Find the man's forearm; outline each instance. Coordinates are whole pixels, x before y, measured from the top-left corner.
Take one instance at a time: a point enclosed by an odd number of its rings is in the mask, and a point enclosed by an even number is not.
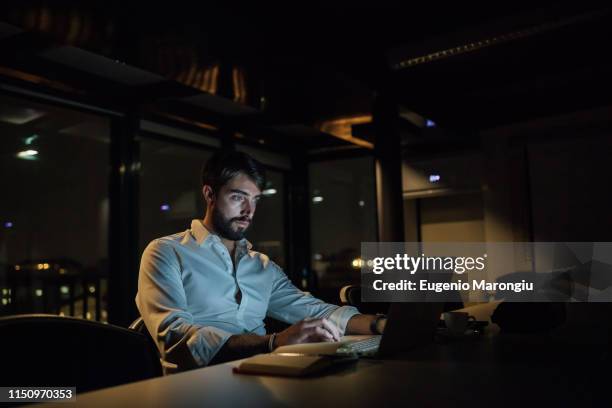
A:
[[[370,328],[371,322],[377,317],[373,315],[358,314],[351,317],[347,323],[346,330],[345,329],[346,334],[372,334]]]
[[[347,323],[346,330],[345,329],[346,334],[374,334],[371,330],[371,326],[373,322],[377,319],[377,315],[362,314],[358,314],[351,317]],[[384,331],[384,321],[379,323],[378,331],[381,333]]]
[[[245,334],[241,335],[234,335],[229,338],[212,360],[210,364],[214,364],[248,357],[256,354],[269,352],[269,343],[270,335],[266,335],[262,336],[253,334]]]

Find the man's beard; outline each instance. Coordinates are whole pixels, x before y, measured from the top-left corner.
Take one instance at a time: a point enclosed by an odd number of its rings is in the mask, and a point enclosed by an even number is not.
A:
[[[229,219],[225,218],[218,209],[214,208],[213,211],[212,218],[213,226],[216,232],[223,238],[230,240],[236,241],[240,240],[244,238],[251,224],[251,220],[247,217],[236,217]],[[245,221],[249,222],[248,226],[244,229],[234,230],[231,225],[233,221]]]

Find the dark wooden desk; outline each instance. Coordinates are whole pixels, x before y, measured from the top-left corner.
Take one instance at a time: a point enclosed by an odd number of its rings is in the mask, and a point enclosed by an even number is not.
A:
[[[393,405],[404,406],[507,406],[518,407],[538,405],[572,406],[601,404],[607,402],[604,394],[608,381],[599,372],[603,364],[609,365],[606,342],[583,344],[579,335],[566,337],[555,335],[525,336],[489,336],[434,345],[403,355],[401,360],[362,360],[351,366],[342,367],[316,377],[300,379],[264,376],[253,376],[234,374],[231,368],[239,363],[233,362],[174,375],[77,395],[76,407],[143,407],[272,406],[321,407],[335,406],[376,407]],[[66,404],[56,405],[65,408]]]

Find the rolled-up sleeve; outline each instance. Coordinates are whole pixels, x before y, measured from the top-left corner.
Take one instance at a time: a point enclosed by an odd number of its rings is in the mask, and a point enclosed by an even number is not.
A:
[[[207,365],[213,358],[232,334],[212,326],[203,326],[194,324],[193,316],[188,310],[186,297],[181,278],[180,261],[178,255],[169,243],[159,240],[155,240],[148,245],[144,252],[141,260],[138,283],[138,293],[136,297],[136,305],[149,332],[155,340],[160,353],[165,374]]]
[[[326,303],[300,290],[294,286],[279,266],[271,262],[271,270],[274,275],[272,289],[268,307],[267,315],[273,318],[292,324],[309,317],[314,318],[326,318],[336,325],[343,335],[345,333],[347,324],[351,317],[360,313],[355,307],[349,306],[339,306]]]

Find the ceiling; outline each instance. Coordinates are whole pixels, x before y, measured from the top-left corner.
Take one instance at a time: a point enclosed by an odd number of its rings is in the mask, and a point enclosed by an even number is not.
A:
[[[320,132],[322,122],[349,116],[371,114],[375,98],[383,94],[397,100],[402,111],[433,120],[440,128],[467,140],[480,130],[554,114],[610,104],[610,61],[604,46],[612,36],[612,12],[583,3],[566,8],[547,1],[528,6],[495,2],[485,6],[464,3],[441,7],[435,4],[365,7],[352,5],[328,7],[225,7],[174,1],[170,5],[134,2],[77,2],[21,1],[8,3],[0,27],[0,65],[62,84],[75,92],[113,104],[137,105],[150,112],[167,112],[208,123],[230,133],[238,132],[252,139],[287,149],[313,149],[341,147],[353,144]],[[418,127],[408,120],[403,126],[412,141],[424,142]],[[360,139],[373,141],[371,127],[359,125]]]

